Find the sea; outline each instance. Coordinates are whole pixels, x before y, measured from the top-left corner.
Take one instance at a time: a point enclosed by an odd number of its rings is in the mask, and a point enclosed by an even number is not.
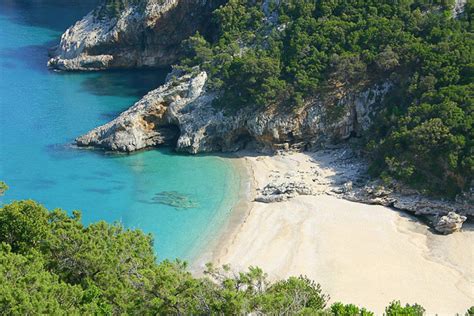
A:
[[[49,48],[58,44],[60,36],[65,30],[97,5],[98,0],[0,0],[0,180],[5,181],[10,188],[0,200],[1,205],[17,200],[32,199],[51,209],[60,208],[71,214],[73,210],[81,210],[84,224],[100,221],[120,224],[129,229],[140,229],[153,236],[155,250],[159,260],[178,258],[184,260],[191,260],[218,235],[237,200],[240,181],[240,176],[231,159],[210,155],[187,155],[175,153],[172,148],[151,149],[132,154],[120,154],[74,147],[73,142],[76,137],[111,120],[151,90],[162,84],[169,69],[146,69],[130,71],[82,72],[67,73],[51,71],[46,66]]]

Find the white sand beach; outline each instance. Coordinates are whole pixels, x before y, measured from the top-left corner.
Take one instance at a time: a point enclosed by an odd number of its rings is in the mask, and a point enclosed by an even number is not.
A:
[[[253,184],[245,209],[238,213],[209,257],[216,264],[230,264],[236,271],[252,266],[262,267],[272,280],[296,275],[305,275],[321,284],[324,291],[331,296],[331,302],[341,301],[364,306],[380,315],[390,301],[396,299],[406,303],[418,303],[424,306],[428,314],[449,315],[463,313],[474,304],[474,227],[466,225],[464,231],[445,236],[434,234],[426,226],[410,216],[385,207],[368,205],[347,201],[325,194],[295,197],[287,201],[267,204],[252,201],[257,193],[256,188],[263,188],[271,177],[284,177],[286,173],[299,172],[303,177],[315,172],[329,177],[337,172],[328,168],[328,157],[319,157],[303,153],[285,155],[245,157],[240,159],[245,161]],[[316,185],[314,189],[324,191]]]

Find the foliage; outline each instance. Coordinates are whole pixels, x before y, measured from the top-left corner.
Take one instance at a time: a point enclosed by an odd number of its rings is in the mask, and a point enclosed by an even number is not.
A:
[[[52,314],[89,313],[99,310],[97,303],[89,300],[83,301],[85,297],[85,293],[80,286],[68,284],[63,282],[55,275],[46,270],[43,257],[39,253],[32,251],[24,255],[12,252],[11,248],[8,244],[2,243],[0,251],[0,290],[0,312],[2,315],[13,314]]]
[[[294,277],[272,283],[267,280],[267,276],[260,268],[251,267],[246,271],[235,273],[227,266],[217,268],[209,264],[203,278],[195,278],[188,270],[185,262],[167,260],[157,263],[153,251],[151,237],[138,230],[128,230],[119,225],[110,225],[102,221],[83,227],[79,211],[70,216],[60,209],[49,211],[34,201],[17,201],[0,208],[0,299],[0,314],[62,314],[113,315],[124,314],[145,315],[216,314],[229,315],[252,314],[287,315],[291,314],[312,315],[374,315],[366,309],[340,303],[333,304],[329,309],[325,309],[329,297],[323,293],[320,285],[305,277]],[[388,315],[419,315],[406,313],[423,310],[417,305],[401,307],[399,302],[393,302],[387,309]]]
[[[266,279],[266,275],[258,268],[252,268],[235,276],[228,270],[215,269],[210,266],[207,272],[208,277],[200,279],[193,277],[186,269],[186,263],[179,261],[164,261],[157,264],[153,250],[151,237],[138,230],[128,230],[119,225],[111,225],[104,222],[98,222],[86,227],[81,224],[79,211],[70,216],[58,209],[50,212],[34,201],[18,201],[1,207],[0,212],[0,307],[1,314],[56,314],[60,313],[85,314],[205,314],[213,313],[238,314],[264,310],[272,314],[290,307],[296,312],[305,308],[316,310],[323,308],[327,299],[317,284],[305,278],[294,278],[271,285]],[[279,303],[273,307],[269,302]]]
[[[293,109],[300,107],[317,96],[336,91],[355,92],[381,82],[389,81],[392,86],[372,129],[365,137],[374,175],[400,179],[429,193],[452,196],[469,187],[474,179],[472,71],[474,62],[471,19],[473,8],[471,1],[466,4],[465,13],[455,20],[451,13],[454,1],[439,0],[435,1],[422,0],[318,1],[306,0],[271,1],[268,6],[261,1],[232,0],[215,11],[214,18],[219,36],[207,39],[198,34],[185,41],[186,56],[179,66],[185,70],[197,65],[208,72],[211,78],[209,87],[222,92],[215,105],[236,110],[249,106],[259,108],[283,106]],[[328,119],[338,119],[332,114]]]
[[[407,304],[404,306],[401,305],[400,301],[392,301],[388,307],[386,307],[385,312],[387,316],[421,316],[424,314],[425,310],[421,305],[415,304],[411,305]]]
[[[363,316],[372,316],[375,314],[363,308],[360,308],[352,304],[348,304],[344,305],[343,303],[337,302],[333,304],[332,304],[330,309],[333,315],[338,316],[356,316],[354,315]]]
[[[8,189],[8,187],[5,182],[1,181],[0,182],[0,196],[2,196]]]
[[[470,316],[474,315],[474,306],[472,306],[467,310],[466,315],[466,316]]]

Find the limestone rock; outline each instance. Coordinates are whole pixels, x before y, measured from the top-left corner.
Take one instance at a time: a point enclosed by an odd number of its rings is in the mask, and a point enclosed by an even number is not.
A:
[[[256,197],[255,201],[259,202],[268,203],[285,201],[298,195],[313,195],[313,189],[303,182],[283,182],[281,183],[270,183],[266,185],[258,196]]]
[[[257,109],[251,106],[230,114],[214,107],[213,102],[218,93],[206,89],[207,74],[196,69],[193,73],[184,75],[175,71],[168,76],[169,81],[162,86],[152,91],[113,121],[93,130],[77,139],[77,144],[81,146],[95,146],[107,149],[129,152],[163,144],[174,146],[176,150],[192,153],[220,151],[234,151],[251,146],[261,151],[268,152],[310,149],[348,137],[363,125],[357,119],[365,116],[352,114],[364,104],[365,112],[369,113],[376,106],[378,101],[387,91],[387,84],[377,85],[369,89],[372,93],[366,92],[349,94],[339,101],[346,109],[347,113],[336,120],[328,120],[326,111],[331,102],[337,102],[331,99],[314,99],[297,112],[276,111],[272,108],[264,109]]]
[[[347,193],[352,191],[353,187],[353,182],[351,181],[347,181],[349,182],[345,182],[341,187],[339,187],[332,189],[332,192],[339,194]]]
[[[454,212],[450,212],[446,215],[441,217],[438,222],[434,225],[435,230],[443,234],[450,234],[454,232],[458,231],[462,228],[462,224],[466,221],[467,217],[463,216],[460,215]]]
[[[176,0],[145,0],[141,1],[123,1],[122,5],[125,9],[115,12],[108,8],[106,1],[71,27],[62,35],[60,45],[53,50],[51,58],[48,63],[50,67],[61,70],[97,70],[113,68],[126,68],[167,66],[177,61],[181,53],[181,42],[197,31],[204,33],[210,21],[212,11],[224,1],[220,0],[202,0],[198,1]]]
[[[149,93],[133,106],[111,122],[99,127],[76,139],[77,146],[95,146],[110,150],[129,152],[161,144],[171,143],[179,137],[176,121],[179,120],[176,116],[178,109],[195,101],[200,95],[207,77],[206,72],[201,72],[195,76],[191,75],[186,75],[177,79],[173,79],[163,86]]]
[[[467,0],[455,0],[455,2],[453,8],[453,16],[456,18],[461,15],[464,11]]]
[[[378,181],[370,181],[363,186],[346,193],[339,192],[343,198],[353,201],[369,204],[374,204],[392,207],[398,210],[412,213],[415,215],[424,215],[435,216],[441,219],[433,225],[436,230],[446,234],[451,233],[459,229],[468,216],[474,219],[474,205],[472,202],[472,196],[469,192],[465,192],[454,201],[449,201],[425,196],[413,190],[406,189],[399,184],[393,185],[393,189],[388,189]]]

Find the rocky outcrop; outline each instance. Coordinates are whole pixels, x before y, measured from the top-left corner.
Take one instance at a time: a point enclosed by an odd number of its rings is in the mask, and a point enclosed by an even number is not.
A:
[[[456,18],[461,15],[464,11],[465,6],[467,2],[467,0],[455,0],[455,2],[453,8],[453,16]]]
[[[133,106],[111,122],[95,129],[88,133],[76,139],[78,146],[94,146],[104,148],[109,150],[129,152],[157,145],[175,142],[179,135],[180,124],[177,115],[181,111],[187,111],[186,107],[195,104],[201,95],[207,76],[204,71],[195,76],[188,74],[177,79],[168,81],[168,83],[149,93]]]
[[[309,163],[299,162],[295,171],[281,174],[279,170],[273,170],[268,177],[268,182],[262,187],[257,189],[256,202],[270,203],[286,201],[299,195],[319,195],[326,194],[360,203],[381,205],[427,218],[434,229],[440,233],[447,234],[460,230],[464,222],[469,218],[474,219],[474,189],[461,195],[454,201],[441,200],[425,196],[414,190],[410,190],[395,182],[387,185],[379,181],[373,181],[367,177],[367,163],[346,144],[337,147],[332,146],[328,149],[305,153]],[[279,155],[290,155],[292,153],[280,152]]]
[[[304,149],[315,148],[323,144],[346,139],[369,127],[370,115],[376,113],[375,108],[391,85],[385,83],[359,93],[340,94],[314,100],[297,111],[272,108],[260,109],[249,107],[234,113],[227,113],[223,110],[215,108],[213,104],[216,94],[205,90],[207,74],[197,70],[192,74],[180,75],[174,72],[166,84],[151,92],[113,121],[95,129],[76,140],[79,146],[97,146],[105,149],[129,152],[145,148],[166,144],[174,146],[177,150],[192,153],[219,151],[234,151],[249,146],[264,151],[273,151],[281,149]],[[329,113],[333,107],[338,107],[342,115],[336,118],[330,117]]]
[[[349,192],[344,193],[344,198],[353,201],[369,204],[374,204],[392,207],[398,210],[409,212],[418,215],[433,215],[440,216],[449,214],[451,212],[455,212],[474,217],[474,205],[467,203],[463,203],[459,201],[446,201],[425,196],[414,190],[408,190],[403,188],[398,184],[392,184],[391,188],[386,186],[379,181],[371,181],[360,187],[356,188]]]
[[[260,202],[266,203],[279,202],[285,201],[298,195],[312,195],[313,191],[311,187],[302,181],[296,182],[290,181],[285,182],[277,183],[270,183],[263,188],[260,193],[255,199],[255,201]]]
[[[443,234],[450,234],[455,232],[461,230],[462,224],[466,221],[467,217],[459,215],[454,212],[450,212],[446,215],[441,217],[438,222],[434,225],[434,229],[439,232]]]
[[[205,33],[209,24],[212,11],[224,1],[220,0],[149,0],[137,1],[115,0],[106,0],[96,9],[68,29],[62,36],[59,46],[52,51],[52,57],[48,63],[50,67],[61,70],[98,70],[112,68],[156,67],[169,65],[177,61],[180,56],[181,41],[198,31]],[[117,6],[121,10],[113,10]]]

